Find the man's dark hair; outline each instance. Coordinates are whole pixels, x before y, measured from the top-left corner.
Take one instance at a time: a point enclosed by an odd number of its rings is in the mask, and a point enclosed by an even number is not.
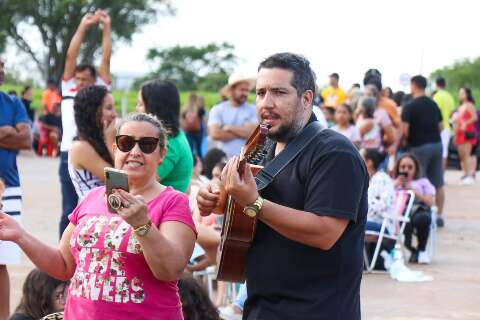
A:
[[[445,78],[441,77],[438,77],[436,80],[436,86],[441,88],[445,88],[446,84],[446,82]]]
[[[369,84],[373,85],[377,87],[378,91],[382,91],[382,76],[379,70],[377,69],[368,69],[364,76],[363,82],[364,86],[368,85]]]
[[[410,81],[413,84],[418,88],[424,90],[426,89],[427,85],[427,79],[421,75],[417,75],[413,77],[412,77]]]
[[[337,73],[333,73],[328,77],[332,77],[335,78],[338,82],[339,78],[339,74]]]
[[[86,70],[89,70],[92,77],[92,78],[96,78],[97,77],[97,73],[95,67],[89,64],[79,64],[81,65],[77,65],[75,69],[75,73],[80,72],[82,72]]]
[[[285,53],[278,53],[271,56],[262,61],[258,67],[258,71],[263,68],[269,69],[276,68],[292,71],[293,73],[292,85],[296,90],[299,97],[307,90],[311,90],[314,97],[316,93],[315,78],[315,74],[311,68],[308,60],[303,56],[287,52]]]

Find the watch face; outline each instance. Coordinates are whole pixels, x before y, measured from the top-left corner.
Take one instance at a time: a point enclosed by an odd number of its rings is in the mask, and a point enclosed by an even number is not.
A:
[[[253,208],[251,207],[247,207],[244,209],[244,213],[248,216],[252,218],[256,216],[257,215],[257,211]]]

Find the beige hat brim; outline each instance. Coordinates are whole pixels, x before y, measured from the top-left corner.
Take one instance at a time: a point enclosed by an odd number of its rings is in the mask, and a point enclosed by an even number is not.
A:
[[[249,91],[250,91],[255,87],[256,81],[255,79],[251,78],[247,79],[240,79],[230,84],[225,85],[219,92],[219,93],[221,96],[230,97],[231,89],[233,86],[241,82],[247,82],[249,85]]]

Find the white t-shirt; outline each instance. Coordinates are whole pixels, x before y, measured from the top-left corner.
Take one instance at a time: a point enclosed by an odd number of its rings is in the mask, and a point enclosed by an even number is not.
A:
[[[68,152],[72,144],[73,140],[77,133],[77,129],[74,117],[74,98],[77,93],[77,89],[76,84],[74,78],[67,81],[62,81],[62,100],[61,105],[62,127],[63,132],[62,137],[61,147],[60,148],[61,152]],[[107,84],[104,80],[97,76],[95,85],[102,85],[106,87],[110,92],[111,88],[111,85]]]

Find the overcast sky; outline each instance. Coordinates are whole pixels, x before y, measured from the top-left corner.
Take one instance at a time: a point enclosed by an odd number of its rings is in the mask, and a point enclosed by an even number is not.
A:
[[[290,51],[303,54],[310,60],[317,75],[319,84],[326,83],[328,74],[338,71],[342,87],[349,87],[352,83],[361,81],[366,70],[373,67],[381,70],[385,84],[400,90],[399,77],[404,73],[414,75],[422,72],[425,76],[435,69],[452,63],[457,59],[480,56],[480,48],[478,20],[480,2],[463,0],[447,1],[411,0],[385,0],[381,1],[363,0],[308,1],[304,0],[287,1],[275,0],[248,0],[238,1],[204,0],[200,1],[172,0],[177,12],[175,17],[159,17],[157,23],[143,28],[142,32],[134,35],[132,44],[116,44],[111,66],[114,73],[125,72],[144,73],[149,71],[151,66],[144,60],[147,50],[152,47],[167,47],[175,45],[203,45],[207,43],[228,41],[235,45],[235,53],[241,59],[240,68],[254,74],[258,64],[262,59],[275,52]]]

